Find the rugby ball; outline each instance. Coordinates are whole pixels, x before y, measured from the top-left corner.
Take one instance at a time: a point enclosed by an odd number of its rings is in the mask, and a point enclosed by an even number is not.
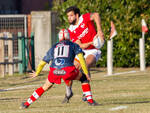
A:
[[[95,48],[99,49],[103,47],[105,41],[104,40],[100,40],[102,39],[98,36],[95,36],[93,40],[93,44]]]

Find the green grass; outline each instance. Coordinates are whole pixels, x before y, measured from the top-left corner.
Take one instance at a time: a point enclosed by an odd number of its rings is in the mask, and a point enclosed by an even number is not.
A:
[[[4,78],[0,78],[0,113],[149,113],[150,111],[150,74],[150,70],[149,68],[144,72],[138,72],[130,74],[117,75],[111,76],[103,76],[106,75],[106,69],[94,69],[91,71],[92,75],[92,78],[91,85],[93,97],[97,102],[101,104],[101,106],[92,107],[87,105],[87,103],[81,100],[82,94],[81,86],[80,82],[76,81],[74,81],[73,86],[74,95],[68,104],[61,104],[62,99],[63,100],[65,92],[65,84],[63,83],[60,85],[54,85],[54,87],[48,91],[43,94],[41,98],[40,98],[27,109],[23,110],[20,110],[19,107],[22,101],[25,101],[32,94],[34,90],[42,85],[47,77],[47,72],[40,76],[32,79],[28,78],[27,75],[6,77]],[[118,68],[114,70],[116,71],[114,72],[121,72],[135,70],[139,70],[135,68],[126,69]],[[31,86],[28,88],[17,89],[8,91],[2,91],[3,89],[14,88],[19,87],[26,86],[29,85]],[[128,108],[114,111],[109,110],[112,108],[118,107],[119,106],[128,106],[126,107]]]

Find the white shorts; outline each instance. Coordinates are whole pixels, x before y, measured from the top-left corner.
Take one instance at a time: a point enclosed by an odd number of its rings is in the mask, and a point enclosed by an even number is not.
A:
[[[97,49],[90,49],[88,50],[83,50],[85,54],[84,57],[86,59],[88,55],[93,55],[96,59],[96,63],[98,61],[101,56],[101,51]],[[80,59],[76,56],[75,58],[79,60]]]

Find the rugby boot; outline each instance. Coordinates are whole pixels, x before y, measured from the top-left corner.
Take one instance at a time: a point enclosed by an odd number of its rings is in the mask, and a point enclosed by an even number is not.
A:
[[[85,95],[86,94],[83,94],[82,99],[83,101],[87,101],[87,99]]]
[[[64,103],[69,103],[70,98],[73,96],[73,93],[71,92],[70,96],[67,96],[65,93],[65,97],[63,101],[61,102]]]
[[[20,107],[20,109],[25,109],[29,107],[30,106],[25,105],[25,101],[24,103],[23,101]]]
[[[91,103],[87,101],[88,105],[91,106],[100,106],[100,104],[99,104],[95,101],[93,99],[93,103]]]

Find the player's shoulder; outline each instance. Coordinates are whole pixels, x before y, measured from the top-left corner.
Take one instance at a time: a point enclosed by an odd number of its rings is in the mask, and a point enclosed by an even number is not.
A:
[[[86,13],[82,15],[83,21],[83,22],[87,22],[92,20],[90,19],[91,17],[91,13]]]
[[[83,17],[88,16],[92,13],[86,13],[80,16],[82,16]]]

